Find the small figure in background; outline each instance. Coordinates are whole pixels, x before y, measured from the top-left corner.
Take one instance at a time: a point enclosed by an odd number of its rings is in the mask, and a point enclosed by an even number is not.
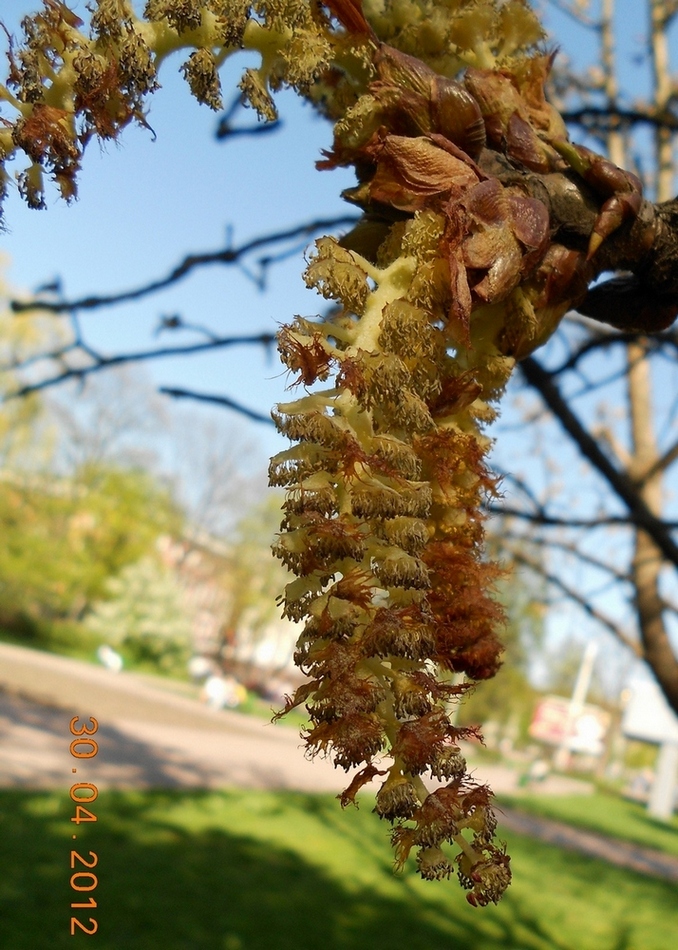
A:
[[[233,676],[223,676],[219,674],[212,674],[205,680],[201,696],[211,709],[236,708],[246,699],[247,693],[244,687]]]
[[[194,681],[198,682],[208,677],[214,668],[214,664],[204,656],[198,655],[194,655],[188,662],[187,667],[190,675]]]
[[[524,788],[544,782],[548,775],[550,770],[549,765],[545,759],[537,758],[531,762],[528,770],[521,776],[518,783],[519,787]]]
[[[101,645],[97,651],[97,657],[105,668],[115,673],[119,673],[123,667],[123,657],[108,645]]]

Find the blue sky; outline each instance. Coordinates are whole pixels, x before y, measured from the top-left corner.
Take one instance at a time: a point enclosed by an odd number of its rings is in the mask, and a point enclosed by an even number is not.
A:
[[[90,145],[79,181],[79,200],[68,205],[49,192],[47,211],[30,211],[14,192],[5,203],[6,232],[1,243],[9,262],[4,277],[13,289],[29,291],[58,276],[68,298],[127,289],[165,273],[187,253],[224,248],[228,228],[236,244],[277,229],[285,229],[310,219],[351,213],[338,194],[354,180],[348,172],[317,173],[314,164],[322,148],[331,144],[331,128],[289,94],[279,97],[282,131],[261,139],[242,137],[220,144],[214,139],[217,115],[193,101],[178,70],[183,58],[168,60],[161,75],[162,88],[152,99],[149,120],[156,138],[143,128],[127,128],[118,144]],[[87,337],[106,352],[147,348],[155,341],[151,335],[161,314],[180,313],[187,322],[203,324],[220,334],[274,332],[295,313],[315,314],[323,302],[306,289],[301,278],[302,254],[270,270],[267,293],[259,292],[251,279],[232,268],[214,266],[201,270],[166,292],[138,303],[82,315]],[[156,385],[173,385],[229,395],[264,414],[285,395],[286,378],[274,355],[249,347],[148,364],[148,372]],[[3,0],[2,17],[12,30],[31,5],[24,0]],[[270,426],[250,424],[266,455],[284,446]],[[222,71],[226,102],[235,90],[245,58],[239,56]],[[160,339],[167,344],[196,339],[191,335],[166,334]],[[241,123],[257,123],[254,113],[242,112]]]

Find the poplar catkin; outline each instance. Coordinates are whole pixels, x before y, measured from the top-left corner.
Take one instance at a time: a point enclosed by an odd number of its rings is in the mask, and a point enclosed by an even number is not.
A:
[[[23,20],[23,42],[9,49],[9,76],[0,90],[0,200],[10,183],[8,162],[24,162],[14,177],[29,206],[42,208],[49,178],[67,200],[74,197],[83,151],[92,139],[113,140],[133,121],[146,126],[146,106],[164,59],[180,49],[186,56],[181,70],[195,99],[215,110],[223,105],[219,67],[241,49],[251,54],[239,86],[244,100],[265,122],[276,119],[275,91],[290,86],[334,122],[334,139],[319,168],[352,167],[358,182],[343,195],[364,213],[349,235],[319,239],[305,274],[306,283],[331,303],[327,317],[297,320],[279,333],[280,357],[304,391],[274,412],[277,427],[294,444],[271,461],[270,482],[285,489],[284,522],[273,550],[294,576],[280,599],[284,616],[304,624],[294,658],[309,680],[288,699],[285,711],[303,704],[311,721],[304,738],[310,755],[323,753],[352,774],[341,803],[353,803],[362,786],[376,782],[376,813],[390,823],[398,866],[415,850],[418,870],[428,880],[457,874],[471,904],[497,902],[510,882],[509,856],[496,840],[490,789],[470,779],[459,742],[475,733],[454,726],[449,713],[472,683],[493,676],[500,665],[503,613],[492,592],[500,570],[484,554],[483,502],[498,490],[486,462],[490,442],[486,429],[516,361],[545,341],[603,267],[598,250],[621,225],[638,217],[642,196],[637,178],[569,141],[563,121],[543,92],[553,57],[539,48],[543,30],[526,0],[216,0],[148,0],[141,17],[127,0],[95,0],[88,28],[61,0],[44,0],[40,12]],[[543,185],[546,178],[567,188],[586,182],[589,206],[599,196],[587,236],[561,234]]]

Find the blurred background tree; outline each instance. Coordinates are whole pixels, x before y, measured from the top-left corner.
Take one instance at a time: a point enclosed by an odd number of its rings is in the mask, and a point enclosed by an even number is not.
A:
[[[69,477],[55,477],[54,473],[6,476],[0,494],[0,522],[2,526],[3,542],[0,558],[0,598],[6,626],[12,624],[12,616],[51,620],[81,620],[94,601],[104,594],[108,578],[137,561],[152,547],[160,533],[180,529],[181,517],[166,491],[146,472],[87,466]]]
[[[175,573],[156,557],[148,554],[134,563],[126,565],[119,573],[108,578],[105,590],[108,599],[97,602],[86,618],[86,626],[105,644],[121,650],[126,659],[137,665],[156,667],[165,672],[183,674],[191,654],[191,622],[181,590],[177,585]]]

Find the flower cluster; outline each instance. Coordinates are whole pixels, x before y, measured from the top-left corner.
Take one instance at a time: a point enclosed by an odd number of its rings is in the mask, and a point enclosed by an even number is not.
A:
[[[424,61],[440,75],[455,77],[467,66],[486,68],[510,67],[544,37],[544,32],[536,16],[524,0],[506,0],[500,4],[492,0],[390,0],[364,0],[363,7],[367,18],[382,42]]]
[[[285,588],[284,615],[306,622],[297,646],[296,662],[310,678],[288,702],[287,709],[305,702],[312,723],[305,737],[309,753],[328,752],[339,767],[361,769],[344,794],[343,803],[353,800],[361,785],[381,775],[376,811],[395,825],[394,842],[400,865],[416,846],[420,873],[427,878],[450,876],[454,860],[440,846],[457,845],[460,878],[478,904],[497,899],[509,881],[508,858],[493,842],[494,823],[489,791],[470,782],[458,742],[469,733],[451,724],[449,710],[467,688],[452,673],[479,680],[495,674],[502,649],[495,632],[503,613],[491,594],[498,568],[483,559],[481,501],[496,488],[483,460],[489,444],[480,427],[494,414],[489,403],[502,389],[513,363],[468,326],[474,345],[452,354],[448,329],[452,298],[444,253],[445,218],[425,209],[390,229],[375,263],[327,238],[321,240],[306,273],[307,282],[342,308],[323,322],[299,319],[279,335],[282,360],[311,391],[277,409],[276,424],[296,444],[271,460],[270,483],[286,487],[285,518],[274,552],[298,576]],[[421,777],[427,773],[445,786],[430,795]],[[387,751],[393,763],[383,771],[378,765]],[[333,375],[330,389],[313,387]]]
[[[299,0],[147,0],[142,16],[137,16],[130,0],[95,0],[88,30],[63,0],[42,0],[42,10],[22,21],[23,41],[18,49],[11,44],[8,54],[10,67],[6,85],[0,84],[0,105],[9,115],[0,115],[0,201],[10,180],[5,166],[13,157],[25,156],[30,163],[16,174],[20,191],[31,207],[44,208],[45,173],[53,180],[66,200],[74,197],[83,150],[92,138],[113,139],[132,121],[145,125],[146,100],[158,87],[157,73],[165,57],[180,49],[190,54],[180,68],[196,100],[218,110],[222,105],[218,68],[230,54],[247,49],[259,55],[260,65],[245,69],[240,88],[244,98],[265,120],[275,119],[276,113],[271,93],[286,84],[305,94],[332,63],[340,62],[364,73],[369,68],[359,42],[345,34],[339,35],[318,3]]]
[[[601,267],[600,248],[613,233],[640,214],[642,193],[637,179],[568,140],[563,121],[544,96],[551,58],[536,48],[542,30],[525,0],[364,0],[283,0],[148,0],[142,19],[127,0],[97,0],[88,33],[62,0],[43,0],[43,11],[23,21],[24,45],[10,52],[10,75],[0,97],[16,114],[0,128],[0,188],[4,162],[23,151],[31,163],[19,175],[19,186],[31,206],[42,207],[45,170],[71,198],[83,149],[92,137],[114,138],[129,121],[144,122],[145,97],[156,88],[158,64],[177,48],[189,51],[182,71],[196,99],[217,110],[221,103],[218,66],[241,48],[259,53],[259,66],[246,68],[239,90],[264,120],[276,118],[272,92],[289,84],[335,121],[334,142],[318,166],[355,168],[358,183],[344,195],[365,213],[344,239],[321,238],[306,270],[306,282],[334,305],[325,319],[298,319],[280,332],[280,357],[306,392],[276,411],[276,424],[294,445],[271,460],[270,484],[286,488],[285,516],[274,552],[295,576],[282,596],[283,615],[304,623],[295,658],[309,679],[288,701],[285,711],[304,704],[311,722],[305,736],[309,754],[327,753],[339,767],[356,771],[341,798],[345,805],[378,777],[376,812],[392,824],[397,865],[415,849],[418,870],[427,880],[449,877],[454,869],[474,906],[498,901],[510,882],[509,857],[496,841],[490,789],[470,780],[459,742],[476,734],[454,726],[449,712],[473,682],[493,676],[500,664],[502,611],[492,594],[499,569],[484,557],[482,503],[497,487],[485,461],[490,442],[485,430],[515,362],[546,340]],[[578,233],[559,226],[557,210],[586,181],[588,218]]]
[[[394,824],[393,841],[399,866],[415,847],[419,872],[427,880],[450,876],[454,867],[474,906],[498,901],[510,881],[509,857],[496,842],[490,790],[471,781],[458,743],[467,733],[453,725],[448,711],[467,689],[451,674],[464,674],[467,683],[493,676],[500,664],[502,610],[491,595],[499,569],[483,557],[482,502],[497,489],[484,461],[490,442],[484,432],[515,362],[547,337],[591,277],[591,260],[601,242],[639,207],[640,193],[633,178],[569,144],[562,121],[543,96],[551,57],[538,53],[501,65],[488,39],[508,9],[529,14],[524,4],[458,3],[450,28],[458,29],[455,56],[477,54],[462,82],[439,74],[421,60],[380,41],[355,0],[333,0],[328,4],[349,33],[366,38],[372,49],[373,77],[336,122],[333,147],[319,167],[354,166],[359,184],[344,195],[366,213],[342,242],[321,238],[306,273],[307,283],[336,305],[328,317],[315,321],[299,318],[279,335],[282,359],[308,392],[277,409],[276,426],[296,444],[271,460],[270,483],[286,488],[285,516],[274,552],[295,575],[282,600],[285,616],[305,622],[295,660],[310,680],[288,699],[287,710],[304,703],[312,722],[305,737],[309,754],[326,753],[343,769],[360,768],[341,797],[344,804],[353,801],[361,786],[380,778],[375,811]],[[603,200],[587,247],[573,248],[554,240],[549,206],[525,185],[530,174],[561,174],[570,167],[600,188]],[[422,781],[425,776],[441,785],[433,791]]]

